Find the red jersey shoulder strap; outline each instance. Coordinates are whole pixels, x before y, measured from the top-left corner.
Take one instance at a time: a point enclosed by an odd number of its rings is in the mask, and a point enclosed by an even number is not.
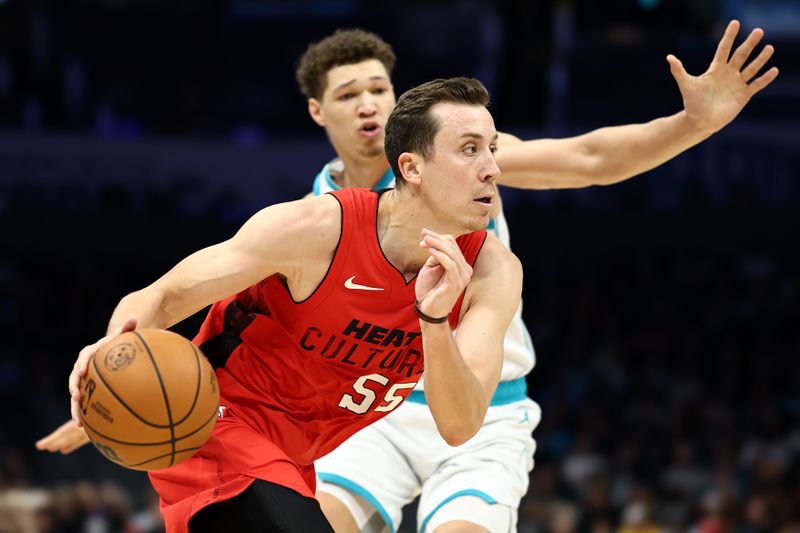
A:
[[[378,194],[368,189],[362,188],[346,188],[326,193],[335,197],[341,205],[343,218],[342,225],[342,237],[348,236],[348,242],[352,234],[359,229],[376,227]]]
[[[464,257],[470,266],[474,267],[478,255],[487,237],[487,230],[482,230],[460,236],[456,239]],[[463,291],[449,314],[449,322],[452,329],[456,328],[458,324],[465,291]]]

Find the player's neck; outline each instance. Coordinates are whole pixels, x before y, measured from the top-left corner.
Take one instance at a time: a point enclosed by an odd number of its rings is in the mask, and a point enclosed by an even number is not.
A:
[[[416,199],[406,198],[412,191],[403,191],[391,190],[381,195],[378,213],[378,221],[377,226],[379,243],[384,254],[391,264],[404,274],[407,280],[416,275],[429,256],[429,252],[419,246],[421,235],[421,230],[425,228],[444,233],[449,233],[434,216],[427,216],[427,210],[420,208],[421,202]]]
[[[389,163],[384,155],[369,158],[357,157],[350,157],[339,155],[345,169],[338,175],[336,180],[338,185],[343,188],[355,187],[374,188],[380,181],[383,176],[389,168]]]

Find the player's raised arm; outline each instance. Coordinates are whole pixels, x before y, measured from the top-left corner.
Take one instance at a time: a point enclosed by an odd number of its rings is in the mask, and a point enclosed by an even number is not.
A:
[[[497,183],[514,187],[535,189],[572,188],[616,183],[654,168],[702,141],[731,122],[747,104],[752,96],[770,84],[779,74],[775,66],[757,76],[774,52],[772,45],[767,45],[752,59],[754,49],[765,33],[758,27],[730,54],[739,28],[739,21],[731,21],[718,45],[717,51],[706,72],[698,76],[689,75],[675,56],[670,54],[667,59],[683,99],[684,109],[674,115],[656,119],[647,123],[602,128],[574,138],[522,141],[510,135],[502,135],[498,144],[497,160],[502,172]]]
[[[231,239],[193,253],[152,284],[123,298],[114,311],[109,324],[107,337],[81,350],[69,378],[72,418],[79,425],[80,378],[85,374],[88,363],[101,344],[106,340],[135,327],[168,328],[214,302],[236,293],[274,274],[281,274],[286,278],[290,291],[311,292],[314,287],[305,287],[313,277],[297,268],[300,263],[324,272],[338,242],[339,220],[339,204],[330,195],[271,206],[262,210],[245,223]]]
[[[437,291],[443,292],[447,283],[445,279],[450,274],[469,280],[462,308],[462,315],[454,338],[447,322],[433,323],[420,319],[425,355],[425,395],[440,434],[451,445],[462,444],[476,433],[483,423],[490,402],[498,383],[503,360],[503,339],[520,301],[522,281],[522,268],[517,258],[495,238],[489,234],[472,269],[464,262],[452,237],[429,234],[424,237],[425,244],[431,251],[431,279],[426,281],[424,268],[417,281],[417,291],[425,315],[443,313],[433,305],[427,305]]]

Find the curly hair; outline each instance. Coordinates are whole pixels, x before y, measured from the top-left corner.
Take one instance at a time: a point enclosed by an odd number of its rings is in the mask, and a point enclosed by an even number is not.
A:
[[[383,64],[390,77],[397,57],[390,46],[376,34],[359,29],[338,30],[333,34],[315,43],[311,43],[305,53],[301,57],[295,74],[302,94],[308,98],[320,99],[326,88],[328,71],[337,66],[353,64],[372,59],[377,59]]]

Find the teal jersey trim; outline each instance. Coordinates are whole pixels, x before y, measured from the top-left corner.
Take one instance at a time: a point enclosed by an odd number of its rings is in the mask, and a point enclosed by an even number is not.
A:
[[[330,174],[330,164],[327,164],[323,169],[324,174],[323,174],[326,184],[330,189],[335,190],[340,190],[341,188],[333,179]]]
[[[373,190],[378,190],[383,189],[390,188],[394,187],[395,181],[395,174],[394,176],[391,166],[383,175],[377,184],[373,188]]]
[[[491,505],[497,504],[497,501],[485,492],[475,489],[467,489],[455,493],[450,496],[437,505],[424,519],[418,529],[418,533],[423,533],[427,524],[436,512],[449,502],[457,498],[465,496],[474,496],[484,500]]]
[[[490,406],[501,406],[527,399],[527,383],[525,377],[521,377],[514,380],[508,381],[500,382],[490,403]],[[407,401],[420,404],[427,404],[423,391],[415,390],[410,393]]]
[[[340,190],[343,188],[334,181],[330,173],[330,162],[323,167],[323,168],[316,176],[313,183],[312,192],[314,196],[318,196],[323,193],[323,184],[326,190]],[[378,190],[394,187],[395,177],[390,167],[371,190]]]
[[[346,478],[335,474],[321,472],[317,472],[317,477],[324,481],[341,487],[360,496],[369,502],[378,512],[384,520],[392,533],[396,531],[390,516],[385,509],[371,493],[361,486]]]
[[[315,196],[319,196],[321,193],[321,185],[323,178],[323,173],[327,167],[327,165],[315,178],[313,183],[312,190],[312,194]]]
[[[499,232],[497,227],[497,223],[495,218],[491,218],[489,222],[486,229],[488,232],[492,232],[495,236],[495,237],[499,237]]]

